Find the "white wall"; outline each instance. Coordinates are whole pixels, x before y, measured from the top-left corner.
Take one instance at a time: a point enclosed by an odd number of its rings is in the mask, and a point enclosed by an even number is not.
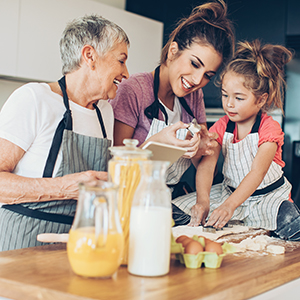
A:
[[[24,82],[18,81],[14,81],[0,78],[0,109],[4,103],[9,96],[13,91],[19,87],[24,84]]]
[[[124,9],[125,9],[126,4],[126,0],[93,0],[96,1],[101,2],[101,3],[109,5],[117,8]]]
[[[108,18],[122,27],[128,35],[130,40],[129,57],[127,64],[129,73],[152,71],[156,66],[159,60],[163,37],[163,24],[159,22],[134,14],[124,11],[126,0],[4,0],[0,0],[0,38],[3,43],[0,49],[0,107],[14,89],[22,85],[27,81],[55,81],[61,77],[61,67],[58,45],[61,33],[68,21],[85,14],[96,13]],[[11,47],[2,47],[8,45]]]

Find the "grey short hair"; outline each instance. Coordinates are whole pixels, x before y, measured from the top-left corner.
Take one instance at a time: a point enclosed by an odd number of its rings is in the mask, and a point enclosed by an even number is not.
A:
[[[129,47],[129,38],[123,29],[114,23],[98,15],[85,15],[87,16],[77,18],[67,24],[60,40],[60,52],[62,64],[62,73],[65,75],[80,68],[81,56],[81,50],[84,45],[90,45],[96,50],[99,55],[104,55],[113,48],[118,43],[125,42]]]

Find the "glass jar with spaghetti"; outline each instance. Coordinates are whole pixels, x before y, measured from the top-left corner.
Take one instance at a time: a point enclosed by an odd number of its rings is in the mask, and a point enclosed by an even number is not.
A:
[[[124,252],[122,258],[122,265],[127,265],[129,244],[129,235],[130,213],[133,197],[141,177],[141,170],[139,165],[139,161],[148,160],[152,154],[152,152],[148,150],[137,148],[138,141],[134,139],[123,139],[124,146],[120,146],[110,147],[109,149],[113,157],[109,160],[108,169],[108,174],[109,180],[119,186],[118,207],[124,239]]]

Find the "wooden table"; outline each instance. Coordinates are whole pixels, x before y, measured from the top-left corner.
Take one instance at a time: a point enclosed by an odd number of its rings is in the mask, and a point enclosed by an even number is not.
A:
[[[67,257],[65,244],[57,244],[3,252],[0,253],[0,296],[15,299],[29,300],[38,299],[64,299],[68,300],[91,299],[113,299],[124,300],[157,299],[161,300],[168,299],[174,300],[179,299],[227,299],[245,299],[249,298],[300,277],[300,247],[281,255],[250,256],[231,254],[224,257],[221,268],[215,269],[202,268],[198,269],[187,269],[172,257],[170,273],[164,277],[149,278],[130,275],[125,267],[121,267],[112,279],[88,279],[77,276],[71,270]]]

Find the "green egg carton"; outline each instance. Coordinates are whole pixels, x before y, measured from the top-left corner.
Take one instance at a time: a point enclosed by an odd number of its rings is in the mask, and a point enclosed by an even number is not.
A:
[[[207,268],[213,268],[215,269],[220,267],[222,263],[224,256],[229,253],[233,253],[236,251],[235,247],[227,243],[222,244],[223,254],[219,255],[215,253],[209,252],[203,251],[205,252],[200,252],[196,255],[184,253],[184,249],[181,243],[176,243],[173,237],[171,245],[171,253],[175,253],[176,259],[180,261],[180,263],[185,265],[188,268],[196,269],[202,267],[203,264]],[[200,242],[203,247],[205,246],[205,242],[203,237],[199,237],[195,235],[191,238]]]
[[[195,255],[191,254],[183,254],[183,258],[185,266],[188,268],[196,269],[201,267],[204,260],[204,252],[199,252],[199,253]]]
[[[213,268],[215,269],[220,267],[223,259],[226,254],[223,254],[225,253],[219,255],[215,253],[209,252],[205,252],[204,257],[204,258],[203,262],[206,268]]]

